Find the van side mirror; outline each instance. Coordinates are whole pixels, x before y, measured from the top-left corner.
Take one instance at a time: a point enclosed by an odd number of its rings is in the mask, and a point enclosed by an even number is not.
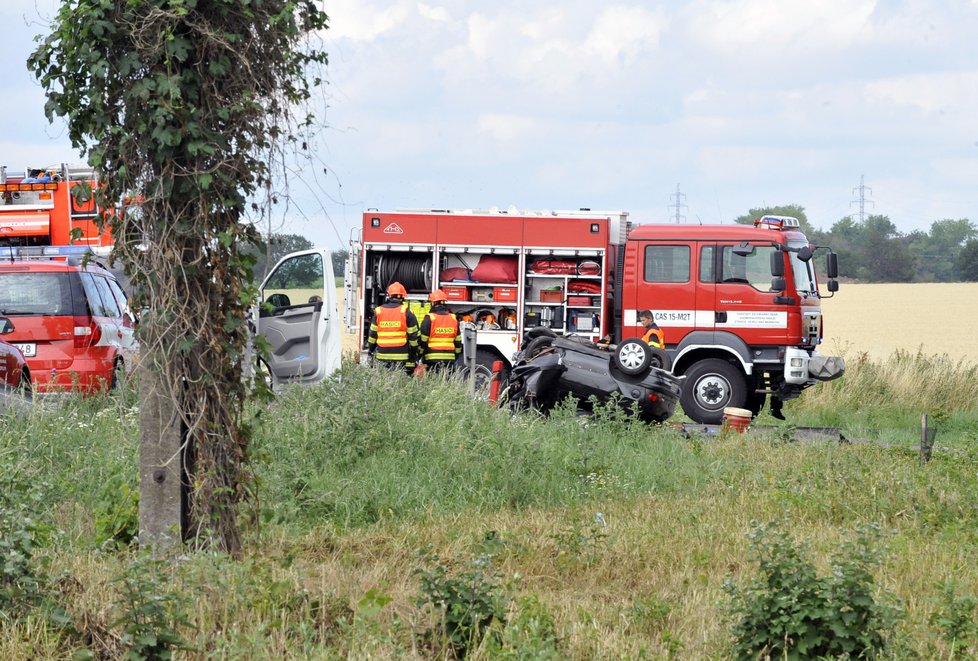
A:
[[[770,261],[770,270],[771,274],[774,278],[778,278],[784,276],[785,269],[784,264],[784,257],[782,251],[776,250],[771,252]]]
[[[838,277],[838,254],[830,251],[826,256],[826,274],[829,279],[833,279]]]

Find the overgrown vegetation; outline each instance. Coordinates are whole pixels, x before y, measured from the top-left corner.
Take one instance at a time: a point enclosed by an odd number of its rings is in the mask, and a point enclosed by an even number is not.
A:
[[[128,545],[139,414],[130,390],[118,397],[69,400],[56,409],[36,406],[28,418],[9,417],[0,428],[0,476],[22,476],[19,487],[5,487],[2,549],[30,548],[9,568],[33,596],[1,611],[0,659],[149,657],[174,652],[181,658],[467,658],[471,659],[714,658],[748,657],[762,650],[803,658],[799,623],[813,624],[809,652],[883,658],[966,659],[978,646],[978,571],[973,562],[978,522],[978,408],[956,398],[956,389],[972,387],[970,367],[899,355],[885,365],[853,360],[847,378],[815,389],[785,409],[796,425],[837,424],[854,443],[795,442],[791,426],[761,417],[749,435],[687,438],[671,426],[647,427],[608,407],[585,419],[563,405],[548,419],[510,416],[469,400],[460,385],[431,377],[421,381],[346,364],[338,378],[313,388],[291,390],[262,410],[253,448],[262,519],[245,522],[243,559],[207,552],[151,560]],[[942,425],[932,461],[921,467],[915,448],[921,411],[932,414]],[[870,408],[857,395],[870,386],[886,393]],[[776,640],[768,623],[779,616],[785,625]],[[793,608],[779,611],[787,594]]]
[[[885,651],[897,619],[898,610],[894,606],[877,601],[873,573],[880,559],[878,530],[861,529],[855,540],[845,544],[831,558],[831,573],[821,577],[804,545],[800,545],[777,525],[760,525],[750,533],[753,560],[758,564],[758,575],[743,587],[730,582],[726,587],[733,599],[734,627],[734,656],[740,659],[773,658],[789,659],[830,658],[875,658]]]

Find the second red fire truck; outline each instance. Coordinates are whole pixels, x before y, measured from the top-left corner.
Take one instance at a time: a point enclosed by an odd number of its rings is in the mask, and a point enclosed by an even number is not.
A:
[[[477,361],[483,371],[500,359],[509,367],[527,329],[545,325],[556,333],[615,343],[644,334],[639,313],[650,310],[663,331],[674,375],[683,376],[680,404],[688,417],[700,423],[720,423],[726,407],[744,408],[757,415],[770,395],[774,408],[818,382],[838,378],[844,371],[843,359],[819,354],[822,337],[821,295],[813,262],[813,248],[792,217],[764,216],[752,225],[641,225],[632,227],[625,212],[560,211],[554,212],[411,210],[363,213],[362,235],[352,243],[347,275],[347,328],[359,334],[363,349],[373,308],[383,302],[387,285],[397,280],[407,288],[409,301],[420,314],[430,291],[444,289],[456,314],[477,327]],[[827,292],[837,291],[837,257],[829,250],[826,260]]]

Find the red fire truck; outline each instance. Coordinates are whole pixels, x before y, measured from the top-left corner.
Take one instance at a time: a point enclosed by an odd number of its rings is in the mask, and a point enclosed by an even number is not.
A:
[[[0,166],[0,247],[29,248],[18,252],[54,255],[59,251],[49,247],[71,246],[76,250],[90,249],[94,254],[107,254],[112,244],[111,232],[100,231],[97,222],[99,212],[91,193],[96,185],[91,168],[75,168],[62,164],[57,166],[33,168],[29,167],[17,172],[9,171],[6,166]]]
[[[806,387],[841,376],[845,367],[842,358],[823,356],[817,350],[822,339],[821,296],[812,259],[814,250],[792,217],[766,216],[748,225],[641,225],[632,227],[625,212],[562,211],[554,212],[409,210],[392,212],[366,211],[360,236],[352,241],[346,281],[348,331],[358,333],[364,350],[373,308],[383,302],[388,283],[398,280],[407,288],[411,305],[421,314],[430,291],[443,288],[455,313],[477,327],[478,369],[487,370],[497,359],[509,366],[527,328],[546,326],[555,332],[617,342],[644,334],[638,313],[650,309],[663,332],[674,375],[684,376],[680,403],[688,416],[699,423],[720,423],[725,407],[745,408],[757,415],[769,394],[773,405],[798,396]],[[837,291],[837,255],[829,250],[826,258],[827,292]]]

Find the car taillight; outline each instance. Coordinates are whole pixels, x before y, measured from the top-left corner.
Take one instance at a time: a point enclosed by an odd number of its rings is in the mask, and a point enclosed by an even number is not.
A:
[[[93,318],[89,317],[74,317],[74,347],[81,349],[90,347],[96,345],[99,341],[101,337],[101,328]]]

